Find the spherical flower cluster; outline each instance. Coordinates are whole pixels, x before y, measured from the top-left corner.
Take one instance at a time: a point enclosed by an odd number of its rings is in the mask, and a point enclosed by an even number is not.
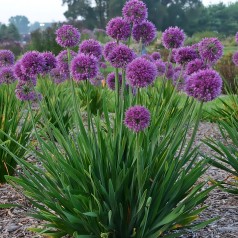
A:
[[[114,41],[112,41],[107,43],[106,43],[103,50],[103,54],[105,59],[108,60],[108,57],[112,51],[117,45],[118,44]]]
[[[65,81],[69,78],[69,74],[62,72],[59,68],[55,68],[51,70],[50,75],[52,79],[55,82],[53,83],[59,84]]]
[[[125,113],[125,117],[124,122],[125,126],[134,132],[138,133],[139,132],[144,130],[149,126],[150,122],[150,113],[148,109],[142,106],[136,105],[137,106],[130,107]]]
[[[138,87],[140,88],[145,87],[153,83],[153,82],[156,78],[157,74],[157,69],[155,65],[151,62],[145,59],[140,57],[141,58],[137,58],[134,60],[129,64],[128,65],[126,71],[126,77],[130,86],[134,87]]]
[[[161,59],[161,54],[158,52],[153,52],[151,55],[152,59],[156,61],[157,60]]]
[[[89,55],[93,55],[97,58],[100,59],[102,55],[102,47],[100,43],[100,42],[97,41],[93,39],[88,39],[90,40],[85,40],[81,43],[80,48],[80,53],[89,54]]]
[[[106,69],[107,67],[106,63],[102,62],[99,62],[99,67],[103,69]]]
[[[94,78],[90,79],[90,83],[95,86],[100,86],[102,84],[102,80],[104,80],[104,76],[100,73]]]
[[[116,86],[116,84],[115,73],[113,72],[109,74],[108,75],[106,81],[108,88],[112,90],[115,90]],[[121,88],[122,82],[122,75],[123,74],[119,73],[118,78],[119,89]]]
[[[54,68],[56,67],[56,60],[55,55],[51,52],[46,52],[42,53],[42,55],[44,59],[45,63],[43,69],[43,73],[47,74],[48,73]]]
[[[238,51],[236,51],[233,55],[233,62],[237,67],[238,65]]]
[[[178,49],[177,50],[175,57],[176,64],[177,63],[181,65],[184,65],[193,60],[196,59],[197,55],[196,51],[191,47],[189,46],[185,46],[187,47],[182,47]]]
[[[19,81],[16,87],[15,93],[17,98],[22,101],[32,101],[36,100],[38,95],[37,94],[34,89],[34,84],[30,81],[26,82],[22,81]]]
[[[173,79],[174,73],[174,71],[173,64],[169,62],[167,62],[165,63],[166,67],[165,77],[168,79]]]
[[[69,73],[69,69],[68,56],[68,51],[66,50],[61,51],[59,54],[58,54],[56,58],[57,64],[57,68],[58,68],[64,73]],[[73,51],[71,49],[70,54],[70,61],[76,57],[78,55]]]
[[[238,43],[238,33],[237,31],[236,36],[235,38],[237,43]]]
[[[210,63],[215,63],[222,57],[223,53],[223,48],[224,48],[221,42],[216,38],[204,38],[199,44],[198,50],[199,48],[199,53],[203,61]]]
[[[209,67],[200,59],[196,59],[191,61],[186,65],[186,74],[189,75],[193,74],[193,73],[198,71],[202,69],[206,69]]]
[[[139,24],[145,20],[148,16],[148,11],[146,6],[144,2],[143,4],[143,1],[137,0],[130,0],[125,3],[125,4],[122,11],[123,15],[123,16],[127,22],[137,24]]]
[[[30,77],[33,77],[44,72],[45,63],[45,59],[43,58],[42,54],[36,51],[33,51],[25,53],[21,59],[21,67],[22,73]]]
[[[13,71],[14,69],[14,74],[17,79],[21,81],[26,81],[24,82],[29,81],[33,78],[32,77],[25,75],[22,71],[21,62],[19,59],[19,62],[18,60],[14,66],[14,67]]]
[[[108,56],[108,60],[111,64],[113,67],[118,68],[125,68],[129,62],[130,63],[135,57],[135,53],[127,46],[123,44],[119,44],[121,45],[116,46],[111,52]]]
[[[98,65],[98,61],[96,57],[92,55],[86,55],[82,53],[80,53],[72,60],[71,67],[71,71],[73,78],[75,81],[79,81],[84,80],[91,79],[97,76],[99,69]]]
[[[160,59],[159,59],[154,62],[154,63],[157,69],[157,76],[161,76],[164,75],[164,74],[166,70],[166,66],[165,62],[164,62]]]
[[[145,21],[140,24],[136,24],[133,26],[132,33],[133,39],[138,42],[140,42],[140,40],[143,44],[147,45],[149,44],[155,39],[157,32],[155,25],[151,22],[149,21]]]
[[[192,74],[191,76],[186,79],[185,86],[185,90],[188,95],[193,97],[200,101],[204,102],[211,101],[217,97],[221,94],[222,84],[222,80],[220,76],[215,70],[209,69],[204,69],[206,70],[201,70]]]
[[[123,19],[124,18],[118,17],[114,17],[116,18],[112,18],[108,23],[106,27],[106,31],[108,35],[112,37],[113,39],[118,40],[124,40],[124,41],[128,39],[131,33],[130,24]]]
[[[14,74],[13,67],[11,66],[6,66],[1,68],[0,69],[0,84],[4,83],[7,84],[11,84],[15,82],[17,80]]]
[[[154,60],[151,56],[150,54],[143,54],[142,53],[141,58],[143,58],[151,62],[155,61]]]
[[[59,28],[56,32],[56,42],[61,46],[66,48],[70,47],[74,47],[78,45],[80,40],[80,34],[78,30],[74,27],[70,25],[63,25],[63,26]]]
[[[162,35],[162,42],[164,47],[168,49],[177,48],[183,46],[185,39],[185,34],[183,30],[177,27],[170,27],[164,31]]]
[[[13,53],[9,50],[0,50],[0,69],[1,67],[10,66],[14,64],[15,57]]]

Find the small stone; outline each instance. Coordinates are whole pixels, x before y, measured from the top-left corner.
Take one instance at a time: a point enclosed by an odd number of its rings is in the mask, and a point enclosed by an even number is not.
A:
[[[6,231],[11,232],[16,231],[19,227],[20,229],[20,226],[15,224],[11,224],[6,227]]]

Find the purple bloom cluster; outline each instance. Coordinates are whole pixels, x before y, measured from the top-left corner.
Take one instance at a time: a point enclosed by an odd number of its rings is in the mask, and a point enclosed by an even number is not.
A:
[[[177,27],[170,27],[164,31],[162,35],[162,42],[164,47],[168,49],[177,48],[183,46],[185,39],[185,34],[183,30]]]
[[[179,65],[184,65],[193,60],[196,59],[197,55],[196,51],[191,47],[189,46],[185,46],[187,47],[182,47],[177,49],[176,52],[175,59],[176,63],[181,64]]]
[[[103,50],[103,54],[105,59],[108,60],[108,57],[109,55],[112,51],[117,45],[118,44],[114,41],[113,41],[106,43]]]
[[[19,62],[18,60],[14,66],[14,74],[17,79],[21,81],[26,81],[24,82],[28,81],[30,81],[33,80],[31,79],[36,77],[34,75],[34,77],[30,77],[26,75],[22,72],[21,62],[19,59]]]
[[[152,59],[156,61],[157,60],[161,59],[161,54],[158,52],[153,52],[151,55]]]
[[[137,0],[130,0],[125,3],[125,4],[122,11],[123,15],[123,16],[127,22],[137,24],[139,24],[145,20],[148,16],[148,11],[146,6],[144,2],[143,4],[143,1]]]
[[[14,64],[15,57],[13,53],[9,50],[0,50],[0,69],[1,67],[10,66]]]
[[[132,32],[133,39],[138,42],[140,42],[140,40],[143,44],[147,45],[149,44],[155,39],[157,32],[155,25],[151,22],[149,21],[145,21],[139,24],[135,24],[133,27]]]
[[[233,62],[237,67],[238,65],[238,51],[236,51],[233,55]]]
[[[159,59],[154,62],[154,63],[157,69],[157,76],[161,76],[164,75],[164,74],[166,70],[166,66],[165,62],[164,62],[160,59]]]
[[[149,126],[150,122],[150,114],[149,110],[142,106],[137,105],[132,107],[131,107],[125,112],[125,116],[124,123],[126,127],[133,131],[137,133],[144,130]]]
[[[220,76],[215,70],[209,69],[204,69],[206,70],[201,70],[192,74],[191,76],[186,79],[185,86],[185,90],[188,95],[193,97],[200,101],[204,102],[211,101],[217,97],[221,94],[222,84],[222,80]]]
[[[103,69],[106,69],[107,67],[106,63],[102,62],[99,62],[99,67]]]
[[[108,88],[114,91],[116,86],[116,84],[115,73],[113,72],[109,74],[108,75],[106,81]],[[119,88],[121,88],[122,82],[122,75],[123,74],[119,73],[118,78]]]
[[[199,48],[199,53],[203,61],[210,63],[215,63],[222,57],[223,53],[223,48],[224,48],[221,42],[216,38],[205,38],[199,43],[198,50]]]
[[[86,80],[94,78],[97,76],[99,69],[98,65],[98,61],[96,57],[92,55],[86,55],[82,53],[80,53],[72,60],[71,67],[71,72],[74,80],[77,81]]]
[[[39,95],[35,92],[34,87],[34,82],[29,81],[25,82],[23,81],[19,81],[16,87],[15,92],[17,98],[22,101],[32,101],[36,100]]]
[[[52,52],[46,52],[42,53],[42,54],[45,63],[43,69],[43,73],[47,74],[48,73],[54,68],[56,67],[56,62],[57,64],[55,56]]]
[[[15,82],[17,80],[14,74],[13,67],[11,66],[6,66],[1,68],[0,69],[0,84],[4,83],[7,84],[11,84]]]
[[[154,60],[151,56],[150,54],[143,54],[142,53],[141,58],[143,58],[151,62],[155,61]]]
[[[70,47],[74,47],[78,45],[80,40],[80,34],[78,30],[74,27],[70,25],[63,25],[63,26],[59,28],[56,32],[56,42],[61,46],[66,48]]]
[[[186,74],[189,75],[193,74],[193,73],[203,69],[207,69],[208,67],[204,62],[203,60],[197,58],[197,59],[190,61],[186,66]]]
[[[135,87],[139,87],[139,88],[148,86],[148,85],[152,84],[155,79],[156,79],[157,73],[157,69],[155,65],[151,62],[141,57],[139,58],[137,58],[134,60],[129,64],[128,65],[126,71],[126,77],[130,86]]]
[[[51,70],[50,75],[52,79],[55,82],[53,83],[59,84],[65,81],[69,78],[69,74],[67,73],[62,72],[59,68],[55,68]]]
[[[90,83],[95,86],[100,86],[102,84],[102,80],[104,80],[104,76],[100,73],[94,78],[90,79]]]
[[[121,17],[114,17],[116,18],[112,18],[108,23],[106,27],[106,31],[108,35],[112,37],[113,39],[118,40],[124,40],[124,41],[128,39],[131,33],[130,24],[127,22]]]
[[[69,69],[68,56],[68,51],[66,50],[61,51],[59,54],[58,54],[56,58],[57,64],[57,68],[58,68],[64,73],[69,73]],[[78,55],[73,51],[71,49],[70,54],[70,61],[76,57]]]
[[[237,31],[235,38],[237,43],[238,43],[238,33]]]
[[[165,63],[166,67],[165,77],[168,79],[173,79],[174,74],[174,70],[173,65],[171,62],[167,62]]]
[[[97,58],[100,59],[102,55],[102,47],[100,43],[100,42],[97,41],[93,39],[88,39],[90,40],[85,40],[81,43],[80,48],[80,53],[89,54],[89,55],[93,55]]]

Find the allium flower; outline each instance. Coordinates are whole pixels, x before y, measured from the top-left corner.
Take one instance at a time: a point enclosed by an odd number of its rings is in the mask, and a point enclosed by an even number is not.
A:
[[[80,53],[72,60],[71,67],[71,71],[73,78],[75,81],[79,81],[84,80],[91,79],[97,76],[98,72],[99,72],[98,61],[96,57],[92,55],[86,55],[82,53]]]
[[[33,77],[34,78],[35,78],[36,81],[36,77],[34,76],[29,76],[25,75],[22,71],[21,62],[19,59],[19,62],[18,60],[14,66],[14,74],[17,79],[21,81],[31,81]]]
[[[13,53],[9,50],[0,50],[0,69],[1,67],[10,66],[14,64],[15,57]]]
[[[189,46],[185,46],[187,47],[182,47],[178,49],[177,50],[175,57],[176,64],[177,63],[181,65],[184,65],[189,62],[195,59],[196,59],[197,55],[196,51],[192,48]]]
[[[202,69],[206,69],[209,67],[200,59],[196,59],[191,61],[186,65],[186,74],[189,75],[193,74],[193,73],[198,71]]]
[[[55,82],[53,83],[59,84],[65,81],[69,78],[69,74],[62,72],[59,68],[55,68],[51,70],[50,75],[52,79]]]
[[[70,25],[63,25],[63,26],[59,28],[56,32],[56,42],[61,46],[66,48],[70,47],[74,47],[78,45],[80,40],[80,34],[77,28],[74,27]]]
[[[238,33],[237,31],[236,35],[235,39],[236,37],[236,41],[238,44]]]
[[[170,27],[164,31],[162,35],[162,42],[164,47],[168,49],[177,48],[183,46],[185,39],[185,34],[183,30],[177,27]]]
[[[43,69],[43,73],[47,74],[48,73],[54,68],[56,67],[56,59],[55,55],[51,52],[44,52],[43,54],[42,52],[43,59],[44,57],[45,64]]]
[[[57,68],[59,68],[62,72],[67,73],[69,73],[68,55],[68,54],[67,50],[64,50],[62,51],[58,54],[56,58],[57,62]],[[73,58],[74,59],[77,55],[74,51],[70,51],[70,60],[71,62]]]
[[[17,98],[22,101],[32,101],[36,100],[38,95],[37,94],[34,89],[34,86],[32,82],[28,81],[29,82],[19,81],[16,87],[15,93]]]
[[[102,84],[102,80],[104,80],[104,76],[100,73],[94,78],[89,80],[92,85],[96,86],[100,86]]]
[[[133,39],[138,42],[142,41],[141,42],[146,45],[150,44],[155,38],[157,34],[157,31],[155,26],[152,22],[148,21],[145,21],[139,24],[135,24],[133,27],[132,32]]]
[[[124,40],[124,41],[128,39],[131,33],[130,24],[123,19],[124,18],[118,17],[114,17],[116,18],[112,18],[108,23],[106,27],[106,31],[108,35],[112,37],[113,39],[118,40]]]
[[[233,55],[233,62],[237,67],[238,65],[238,51],[236,51]]]
[[[151,55],[152,59],[156,61],[157,60],[161,59],[161,54],[158,52],[153,52]]]
[[[172,63],[176,63],[175,59],[176,55],[178,49],[177,48],[173,48],[175,49],[172,49],[170,57],[170,62]]]
[[[21,67],[22,73],[30,77],[33,77],[44,72],[45,63],[45,59],[43,58],[42,54],[36,51],[33,51],[25,53],[21,59]]]
[[[118,44],[114,41],[112,41],[107,43],[106,43],[103,50],[103,54],[105,59],[108,60],[108,57],[112,51],[117,45]]]
[[[173,79],[174,73],[174,71],[173,64],[169,62],[167,62],[165,63],[166,67],[165,77],[168,79]]]
[[[195,50],[196,54],[197,52],[197,57],[195,58],[201,58],[199,52],[199,43],[197,43],[190,46],[190,47]]]
[[[127,22],[132,23],[139,24],[145,20],[148,16],[148,11],[146,5],[142,1],[138,0],[130,0],[125,3],[125,4],[122,11],[123,15],[123,16]]]
[[[13,67],[9,66],[5,66],[5,67],[0,68],[0,84],[4,83],[7,84],[11,84],[15,82],[17,80],[14,74]]]
[[[148,109],[142,106],[137,105],[132,107],[131,107],[125,112],[125,116],[124,123],[126,127],[133,131],[137,133],[144,130],[149,126],[150,122],[150,113]]]
[[[82,53],[86,54],[93,55],[97,58],[100,59],[102,55],[102,47],[100,43],[100,42],[97,41],[93,39],[88,39],[90,40],[85,40],[81,43],[79,52]]]
[[[106,63],[102,62],[99,62],[99,67],[103,69],[106,69],[107,67]]]
[[[145,87],[153,83],[153,82],[156,78],[157,74],[157,69],[155,65],[151,62],[145,59],[140,57],[141,58],[137,58],[134,60],[129,64],[128,65],[126,71],[126,77],[130,86],[134,87],[138,87],[140,88]]]
[[[109,74],[108,75],[106,81],[108,88],[112,90],[115,90],[116,86],[115,77],[115,73],[113,72]],[[118,78],[119,88],[121,88],[122,82],[122,75],[123,74],[119,73]]]
[[[203,61],[210,63],[215,63],[222,57],[223,53],[223,48],[224,48],[221,42],[216,38],[204,38],[199,44],[199,52],[201,57]]]
[[[185,90],[188,95],[193,97],[200,101],[204,102],[211,101],[217,97],[221,94],[222,84],[222,80],[219,74],[214,70],[210,69],[205,69],[207,70],[201,70],[192,74],[191,76],[186,79],[185,86]]]
[[[151,56],[150,54],[143,54],[142,53],[141,58],[143,58],[151,62],[155,61],[154,60]]]
[[[125,68],[129,62],[130,63],[135,57],[135,53],[127,46],[123,44],[119,44],[121,45],[116,46],[111,52],[108,56],[108,60],[111,64],[113,67],[118,68]]]
[[[165,62],[164,62],[160,59],[159,59],[154,62],[154,63],[157,69],[157,76],[161,76],[164,75],[164,74],[166,70],[166,66]]]

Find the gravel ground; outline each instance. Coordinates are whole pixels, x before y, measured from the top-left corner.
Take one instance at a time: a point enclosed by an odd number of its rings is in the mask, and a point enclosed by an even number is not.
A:
[[[200,218],[203,220],[216,217],[220,217],[221,218],[201,230],[182,236],[184,238],[231,238],[238,237],[238,196],[231,195],[218,189],[214,189],[209,196],[205,203],[210,207],[201,214]],[[25,200],[24,196],[16,192],[14,188],[7,184],[0,185],[0,204],[9,203],[21,204],[25,208],[19,208],[17,207],[9,209],[0,209],[0,238],[16,238],[23,237],[27,238],[38,237],[42,237],[32,233],[27,230],[31,227],[36,227],[42,224],[41,222],[26,215],[26,213],[29,209],[31,205]],[[212,137],[217,139],[221,139],[220,133],[216,124],[205,122],[200,123],[200,124],[196,139],[196,144],[199,144],[201,140],[207,137]],[[214,179],[224,179],[228,177],[227,173],[210,166],[205,175],[201,180],[206,180],[210,177]],[[200,150],[212,156],[212,151],[206,146],[202,144]]]

